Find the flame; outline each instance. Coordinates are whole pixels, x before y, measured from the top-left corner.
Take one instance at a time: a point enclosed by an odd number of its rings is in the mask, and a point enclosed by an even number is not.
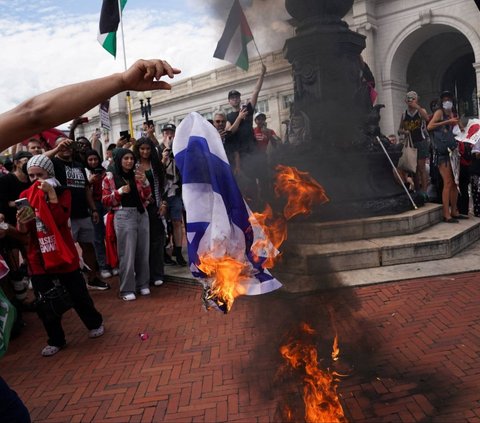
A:
[[[309,423],[320,422],[326,422],[330,423],[337,422],[347,422],[337,392],[337,376],[340,376],[335,372],[319,369],[318,353],[311,336],[316,333],[313,328],[306,323],[302,323],[300,328],[301,332],[300,339],[291,339],[279,349],[288,366],[302,374],[304,383],[303,392],[303,396],[305,407],[305,422]],[[285,410],[290,410],[289,406],[284,406],[282,411],[285,418]]]
[[[283,211],[283,215],[274,214],[271,206],[267,204],[263,213],[253,213],[252,217],[249,219],[252,226],[258,226],[266,236],[264,239],[259,239],[253,244],[251,249],[256,259],[266,258],[262,265],[263,268],[273,268],[275,260],[279,258],[278,250],[283,243],[287,238],[287,221],[300,214],[309,214],[314,203],[318,203],[322,204],[329,201],[322,186],[317,182],[306,172],[302,172],[293,167],[279,165],[276,167],[277,173],[275,183],[275,194],[278,196],[287,196],[287,203]]]
[[[262,268],[271,268],[274,266],[275,260],[279,257],[278,250],[287,237],[287,220],[282,216],[274,215],[272,208],[267,204],[264,212],[262,213],[254,212],[249,219],[252,226],[257,226],[266,236],[256,239],[251,248],[255,260],[260,261],[261,257],[266,259],[262,264]]]
[[[210,278],[214,278],[210,288],[208,299],[216,302],[219,307],[227,313],[231,308],[235,298],[245,293],[241,281],[245,279],[244,273],[248,266],[244,263],[240,262],[229,256],[215,257],[211,254],[204,254],[199,257],[200,264],[197,267]]]
[[[275,214],[268,203],[263,213],[253,213],[249,220],[256,234],[262,234],[257,236],[250,250],[254,259],[265,269],[272,268],[276,259],[280,257],[279,248],[287,238],[287,221],[298,214],[310,212],[314,203],[323,203],[328,201],[324,190],[308,173],[299,171],[295,168],[280,165],[276,167],[277,173],[275,185],[275,192],[277,196],[283,195],[287,197],[287,204],[284,209],[283,215]],[[210,287],[206,287],[204,294],[204,300],[208,310],[212,302],[225,313],[230,310],[236,297],[245,294],[240,282],[244,279],[251,277],[252,268],[246,259],[242,262],[228,256],[218,257],[214,250],[200,257],[198,268],[214,281]]]
[[[333,361],[338,361],[340,352],[338,341],[338,335],[336,334],[334,338],[334,342],[333,343],[331,356]]]
[[[297,168],[280,165],[276,166],[277,174],[274,188],[277,196],[283,195],[287,197],[287,203],[283,210],[284,217],[288,220],[299,214],[309,214],[314,203],[323,204],[329,201],[327,196],[323,187],[306,172],[299,171]]]

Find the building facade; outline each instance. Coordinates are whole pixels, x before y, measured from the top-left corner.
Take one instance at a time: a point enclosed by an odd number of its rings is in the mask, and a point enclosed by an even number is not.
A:
[[[401,115],[406,106],[404,100],[406,91],[413,90],[419,94],[422,106],[429,110],[430,101],[437,98],[441,90],[447,89],[456,94],[460,114],[465,117],[479,117],[479,98],[477,88],[480,83],[480,12],[473,0],[355,0],[353,7],[345,18],[351,30],[358,32],[366,37],[366,48],[362,54],[375,76],[378,95],[377,103],[386,105],[382,112],[381,128],[384,134],[396,133]],[[162,125],[167,122],[178,124],[189,112],[196,111],[209,119],[217,108],[229,111],[227,96],[229,90],[236,89],[242,93],[243,101],[249,98],[259,74],[261,65],[259,58],[252,58],[248,72],[231,66],[226,66],[174,83],[171,91],[154,92],[151,100],[152,110],[150,118],[154,120],[159,134]],[[262,59],[268,68],[257,106],[258,111],[266,113],[268,125],[283,138],[286,128],[283,122],[289,118],[289,105],[293,98],[293,87],[291,66],[283,57],[282,50],[263,55]],[[121,94],[110,100],[110,118],[111,122],[110,141],[115,142],[120,131],[128,129],[128,117],[125,94]],[[97,108],[88,113],[89,123],[79,128],[78,134],[89,136],[100,124]],[[139,131],[143,121],[138,100],[133,92],[133,120],[135,131]]]

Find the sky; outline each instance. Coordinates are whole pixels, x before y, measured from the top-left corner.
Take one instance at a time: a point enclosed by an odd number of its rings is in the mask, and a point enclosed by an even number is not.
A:
[[[98,26],[102,0],[0,0],[0,51],[3,59],[0,66],[0,113],[39,93],[64,85],[107,75],[124,69],[124,55],[119,31],[117,42],[117,59],[103,49],[97,41]],[[229,64],[212,56],[222,32],[233,0],[128,0],[124,10],[123,21],[127,66],[140,58],[162,58],[182,70],[181,79]],[[240,0],[253,32],[261,54],[282,48],[285,38],[292,33],[286,21],[289,17],[284,7],[284,0]],[[257,55],[251,44],[250,55]]]

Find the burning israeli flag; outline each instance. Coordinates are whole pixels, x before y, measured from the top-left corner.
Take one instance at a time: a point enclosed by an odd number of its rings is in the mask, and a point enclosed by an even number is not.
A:
[[[173,149],[177,166],[182,176],[182,195],[187,217],[187,233],[189,264],[192,275],[202,281],[206,289],[205,300],[212,305],[212,301],[225,312],[229,310],[235,298],[240,295],[257,295],[270,292],[283,286],[262,265],[269,255],[279,253],[269,242],[260,226],[256,225],[251,211],[245,202],[237,185],[217,130],[206,120],[197,113],[191,113],[182,122],[176,132]],[[259,240],[263,240],[264,252],[253,251],[251,246]]]

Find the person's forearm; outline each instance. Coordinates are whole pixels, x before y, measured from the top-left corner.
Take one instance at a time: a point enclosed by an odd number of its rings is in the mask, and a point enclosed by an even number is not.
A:
[[[93,198],[93,194],[91,189],[89,188],[91,187],[87,187],[86,190],[86,200],[89,208],[92,212],[96,210],[95,202],[94,202]]]
[[[22,103],[13,109],[5,113],[5,117],[10,117],[0,129],[0,140],[4,140],[10,144],[21,141],[29,136],[46,128],[53,127],[66,122],[91,109],[106,99],[123,90],[123,81],[121,73],[96,79],[76,84],[69,85],[55,89],[39,95]],[[7,146],[3,141],[0,145],[0,150]]]

